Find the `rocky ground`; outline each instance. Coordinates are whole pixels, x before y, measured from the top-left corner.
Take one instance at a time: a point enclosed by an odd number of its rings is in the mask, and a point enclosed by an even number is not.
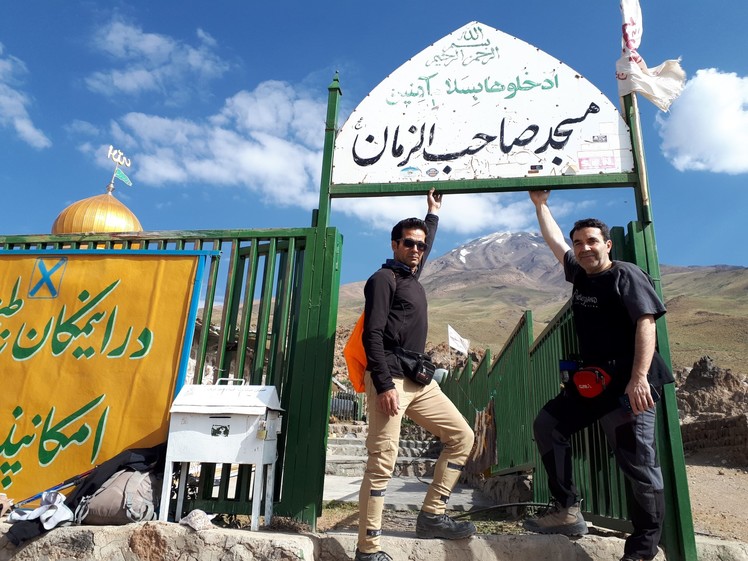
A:
[[[736,450],[721,448],[704,450],[685,454],[695,531],[720,537],[736,539],[748,543],[748,527],[745,523],[748,500],[748,450]],[[708,357],[702,357],[693,367],[676,372],[678,406],[684,427],[689,423],[744,414],[748,411],[748,378],[720,368]]]
[[[734,465],[731,460],[710,454],[687,455],[687,470],[694,527],[696,533],[726,539],[737,540],[748,543],[748,526],[746,522],[746,510],[748,503],[748,466]],[[356,505],[328,505],[318,523],[318,531],[341,530],[356,532],[358,523],[358,511]],[[479,532],[485,534],[512,534],[524,532],[518,521],[497,519],[495,514],[476,521]],[[386,512],[384,522],[384,530],[391,532],[415,530],[416,512]],[[611,533],[602,529],[598,533],[606,535]]]
[[[686,462],[694,526],[697,533],[730,539],[735,539],[748,543],[748,528],[746,511],[748,504],[748,451],[743,450],[737,457],[734,450],[708,449],[697,453],[686,453]],[[703,357],[691,367],[676,371],[676,392],[682,424],[748,413],[748,377],[719,368],[709,357]],[[426,347],[437,366],[449,366],[449,360],[455,361],[455,353],[450,354],[447,344]],[[355,517],[332,512],[321,522],[323,526],[336,527],[355,526]],[[393,529],[407,527],[412,516],[391,513],[387,522]],[[489,526],[484,530],[489,533],[519,531],[517,525],[501,523],[492,530]],[[336,364],[336,374],[344,382],[347,375],[341,349]],[[471,349],[475,365],[482,359],[482,350]],[[349,333],[338,333],[338,341],[346,341]]]

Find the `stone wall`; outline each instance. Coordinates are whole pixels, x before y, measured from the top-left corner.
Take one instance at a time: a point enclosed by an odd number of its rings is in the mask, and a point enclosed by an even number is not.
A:
[[[684,449],[687,452],[696,452],[706,449],[719,449],[727,453],[735,459],[748,465],[748,414],[693,422],[681,425],[681,430]]]

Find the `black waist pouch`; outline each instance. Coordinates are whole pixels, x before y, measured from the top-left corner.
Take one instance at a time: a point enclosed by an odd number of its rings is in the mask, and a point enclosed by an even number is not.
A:
[[[426,354],[408,350],[400,347],[395,347],[392,352],[397,356],[401,363],[404,376],[421,385],[428,385],[431,381],[434,375],[436,367],[430,360],[430,356]]]

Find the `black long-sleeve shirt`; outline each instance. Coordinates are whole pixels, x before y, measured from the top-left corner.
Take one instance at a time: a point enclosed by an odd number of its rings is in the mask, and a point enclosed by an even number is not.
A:
[[[403,377],[402,368],[398,358],[393,354],[393,348],[398,347],[418,352],[424,352],[428,328],[428,310],[425,292],[419,281],[420,276],[433,244],[438,226],[438,215],[427,214],[425,220],[429,231],[426,240],[428,246],[415,273],[405,264],[389,259],[368,279],[364,289],[365,300],[363,342],[367,358],[367,369],[371,374],[373,383],[378,394],[394,388],[392,376]]]

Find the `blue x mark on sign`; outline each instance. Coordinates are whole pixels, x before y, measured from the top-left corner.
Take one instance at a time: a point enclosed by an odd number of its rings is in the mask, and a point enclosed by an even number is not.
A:
[[[44,259],[37,259],[31,283],[31,287],[28,294],[29,298],[56,298],[58,295],[64,272],[67,262],[67,257],[63,257],[52,264],[50,269]]]

